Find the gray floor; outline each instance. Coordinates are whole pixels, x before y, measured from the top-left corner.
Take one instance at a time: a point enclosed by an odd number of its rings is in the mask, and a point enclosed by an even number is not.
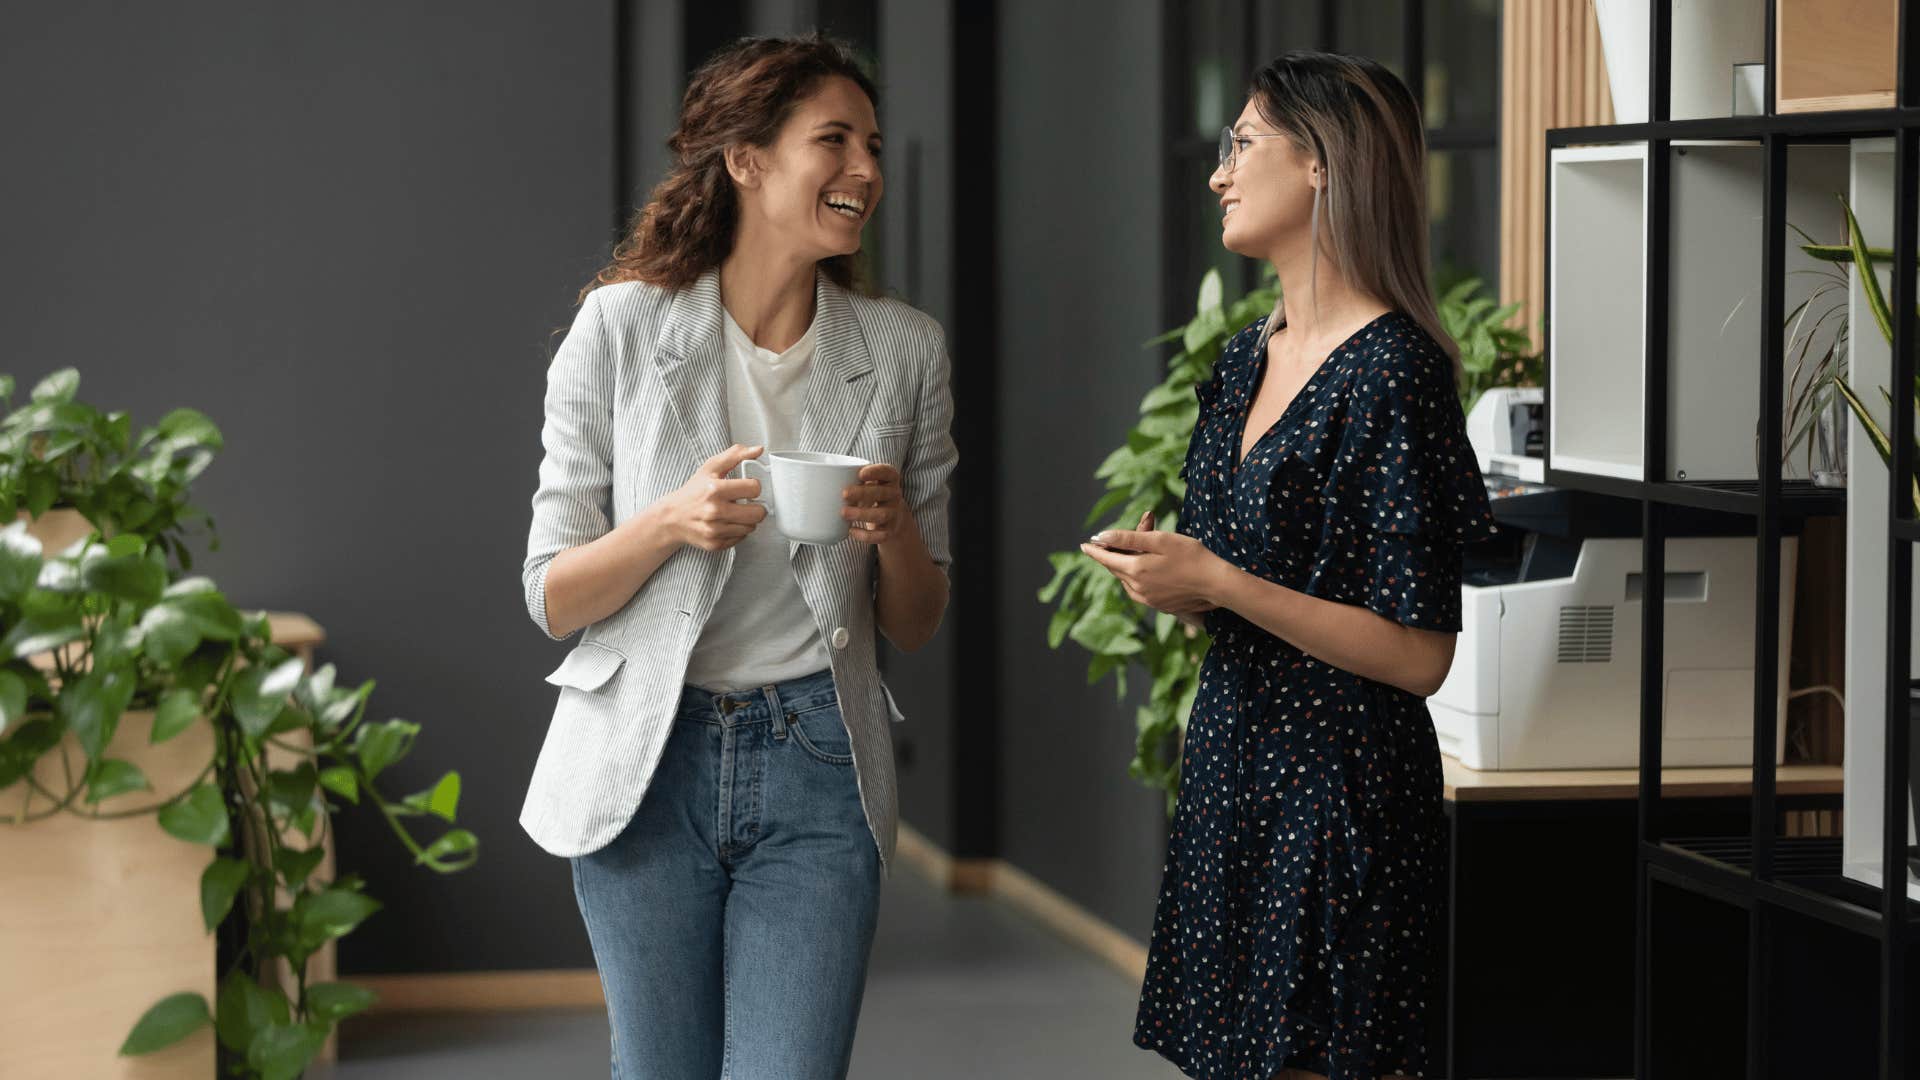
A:
[[[1180,1074],[1153,1055],[1134,1049],[1129,1041],[1138,985],[994,901],[948,895],[905,868],[888,883],[851,1073],[854,1080],[972,1078],[1079,1078],[1172,1080]],[[309,1080],[481,1080],[534,1077],[555,1080],[608,1076],[608,1030],[604,1012],[549,1011],[509,1014],[425,1014],[350,1021],[342,1033],[342,1062],[308,1071]]]

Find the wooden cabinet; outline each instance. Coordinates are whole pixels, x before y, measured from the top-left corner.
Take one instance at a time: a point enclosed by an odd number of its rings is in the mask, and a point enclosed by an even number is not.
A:
[[[1776,0],[1777,112],[1792,113],[1833,110],[1888,108],[1895,106],[1895,70],[1898,23],[1897,0]]]

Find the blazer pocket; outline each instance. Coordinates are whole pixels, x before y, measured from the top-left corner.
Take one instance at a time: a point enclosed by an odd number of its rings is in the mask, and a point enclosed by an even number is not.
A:
[[[877,423],[871,426],[870,433],[876,439],[884,440],[911,431],[914,422],[912,417],[906,417]]]
[[[558,668],[545,679],[548,683],[587,692],[595,691],[605,686],[626,662],[625,655],[611,647],[595,642],[583,641],[570,652]]]

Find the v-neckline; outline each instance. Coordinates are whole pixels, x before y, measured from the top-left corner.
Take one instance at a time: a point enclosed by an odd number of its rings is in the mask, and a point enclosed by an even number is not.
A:
[[[1292,396],[1272,423],[1248,447],[1245,437],[1253,406],[1267,370],[1267,347],[1272,335],[1261,333],[1251,385],[1234,432],[1230,451],[1234,456],[1232,474],[1236,476],[1248,458],[1277,431],[1293,410],[1330,364],[1371,328],[1394,313],[1389,309],[1360,326],[1326,354]]]

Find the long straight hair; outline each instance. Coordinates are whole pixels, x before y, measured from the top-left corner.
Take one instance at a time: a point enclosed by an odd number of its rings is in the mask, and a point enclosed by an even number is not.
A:
[[[1322,164],[1324,180],[1315,198],[1310,279],[1316,293],[1321,232],[1325,232],[1335,260],[1349,283],[1412,317],[1444,349],[1459,374],[1458,347],[1440,322],[1432,285],[1426,191],[1425,136],[1417,104],[1401,80],[1372,59],[1300,49],[1282,55],[1255,73],[1249,95],[1262,118]]]

